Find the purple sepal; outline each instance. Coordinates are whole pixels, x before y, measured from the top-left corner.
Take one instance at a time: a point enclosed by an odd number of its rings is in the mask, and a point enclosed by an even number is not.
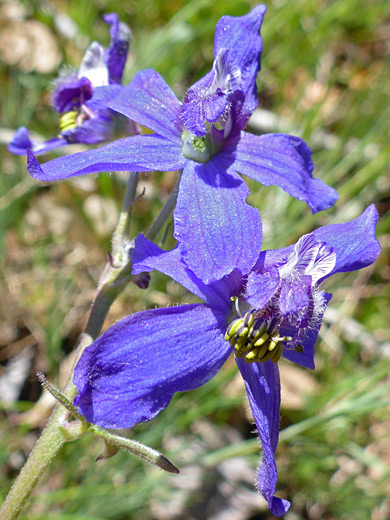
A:
[[[375,235],[375,229],[378,218],[378,213],[373,203],[357,218],[347,223],[330,225],[319,228],[313,231],[313,234],[318,241],[324,242],[333,249],[336,254],[336,263],[333,271],[323,278],[318,283],[333,274],[341,272],[347,272],[357,270],[371,265],[376,259],[381,251],[381,246]]]
[[[247,204],[245,200],[249,193],[247,186],[235,172],[229,172],[229,163],[215,155],[205,165],[188,160],[182,175],[176,209],[174,215],[175,231],[174,235],[178,242],[183,259],[196,276],[206,284],[219,279],[231,272],[236,268],[246,274],[255,262],[261,245],[262,236],[261,221],[258,211]]]
[[[313,213],[330,208],[336,201],[338,197],[337,192],[332,188],[323,183],[320,179],[313,178],[312,174],[314,167],[311,157],[311,151],[300,138],[283,134],[268,134],[259,136],[242,132],[239,140],[233,139],[224,146],[223,153],[231,153],[235,149],[236,159],[234,166],[235,170],[248,176],[266,186],[277,185],[293,197],[307,202]]]
[[[114,116],[113,112],[108,108],[108,104],[117,96],[120,94],[123,88],[121,85],[114,84],[106,86],[96,87],[93,92],[93,96],[86,103],[87,107],[94,112],[97,112],[103,110],[107,114],[111,114],[111,118]]]
[[[326,243],[328,247],[332,248],[336,254],[336,263],[333,271],[318,281],[319,283],[333,274],[340,272],[345,272],[357,270],[368,266],[372,264],[378,256],[381,250],[381,246],[375,235],[375,228],[378,217],[378,213],[373,203],[357,218],[349,222],[341,224],[334,224],[321,227],[312,232],[317,241]],[[255,267],[255,271],[266,271],[274,266],[285,262],[294,249],[294,244],[283,249],[262,251],[260,255]]]
[[[122,114],[131,119],[181,146],[181,133],[183,128],[179,117],[182,105],[160,75],[152,69],[148,69],[137,73],[129,85],[125,86],[120,94],[106,105],[113,110]]]
[[[274,454],[277,447],[279,432],[280,388],[279,371],[277,365],[273,364],[270,360],[264,363],[247,363],[241,359],[235,359],[244,381],[250,405],[262,446],[262,457],[257,480],[258,489],[267,501],[272,514],[279,517],[286,513],[291,505],[288,501],[274,496],[277,480],[277,472]]]
[[[109,48],[105,52],[105,60],[109,76],[109,83],[120,84],[121,82],[130,42],[131,33],[130,29],[126,24],[119,22],[118,15],[115,13],[111,13],[103,16],[105,22],[110,25],[110,32],[111,40]]]
[[[108,140],[114,130],[115,124],[112,118],[108,117],[104,117],[104,111],[100,111],[94,118],[85,120],[81,125],[71,129],[63,131],[62,134],[70,144],[77,143],[82,143],[91,145],[94,144],[98,144]],[[112,116],[112,111],[106,110],[105,113]]]
[[[49,181],[62,179],[83,174],[111,171],[125,171],[140,172],[153,170],[164,171],[177,170],[183,168],[185,161],[178,147],[160,136],[154,135],[143,135],[130,137],[115,141],[99,148],[58,158],[41,165],[37,161],[32,152],[28,151],[27,167],[31,176],[40,180]]]
[[[164,251],[155,244],[146,239],[143,235],[138,235],[134,242],[134,248],[132,252],[133,274],[138,274],[142,272],[148,272],[152,270],[156,270],[170,277],[175,281],[180,284],[193,294],[202,299],[212,307],[217,308],[222,312],[229,314],[231,305],[230,303],[231,289],[230,284],[226,285],[219,281],[214,284],[206,285],[201,282],[187,266],[183,260],[178,247],[170,251]]]
[[[29,130],[25,127],[21,127],[16,131],[12,141],[8,144],[7,148],[11,153],[19,155],[26,155],[29,148],[36,154],[44,153],[62,146],[63,146],[69,143],[62,137],[56,137],[46,141],[42,142],[32,141],[29,136]]]
[[[52,103],[55,110],[60,113],[65,113],[80,108],[80,106],[91,98],[93,93],[93,86],[89,79],[85,77],[78,78],[76,73],[72,73],[71,75],[60,77],[56,82],[56,87],[53,92],[52,97]]]
[[[168,405],[175,392],[192,390],[204,384],[217,373],[231,352],[230,346],[223,337],[226,327],[226,317],[202,304],[163,309],[155,309],[134,314],[114,324],[84,351],[75,369],[74,382],[79,393],[75,400],[75,404],[88,421],[106,428],[130,428],[140,422],[149,421]]]

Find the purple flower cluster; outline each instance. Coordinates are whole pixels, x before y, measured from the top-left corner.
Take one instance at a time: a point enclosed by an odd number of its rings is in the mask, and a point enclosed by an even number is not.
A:
[[[125,24],[120,23],[116,14],[112,13],[104,16],[104,20],[110,25],[111,42],[109,48],[105,50],[99,43],[94,42],[88,47],[78,71],[65,71],[56,81],[56,85],[52,95],[53,108],[60,114],[60,132],[58,136],[41,143],[32,141],[29,136],[29,130],[25,127],[20,127],[16,132],[13,139],[7,147],[13,154],[24,155],[30,150],[37,154],[44,153],[64,145],[76,143],[95,144],[107,141],[113,132],[116,114],[106,107],[106,103],[121,91],[120,85],[129,47],[130,37],[130,30]]]
[[[337,200],[337,192],[312,175],[314,167],[309,148],[300,138],[283,134],[254,135],[243,131],[257,104],[256,78],[259,71],[262,48],[260,29],[266,8],[260,4],[248,14],[237,18],[223,16],[216,26],[213,69],[188,90],[183,101],[179,101],[160,75],[152,69],[139,72],[128,86],[119,88],[127,48],[128,34],[113,15],[105,20],[112,25],[110,48],[105,52],[96,42],[89,48],[77,75],[60,81],[53,95],[54,107],[61,113],[77,112],[76,126],[62,132],[56,141],[97,143],[108,135],[100,129],[109,113],[119,113],[149,129],[152,133],[125,138],[94,149],[55,159],[40,166],[33,153],[53,148],[49,141],[39,149],[27,144],[28,136],[21,130],[11,146],[28,147],[28,171],[37,179],[49,181],[103,171],[182,171],[174,221],[177,247],[165,252],[142,235],[136,237],[132,254],[133,275],[156,270],[167,275],[205,302],[197,304],[145,311],[127,317],[111,327],[85,350],[75,370],[74,382],[79,392],[74,404],[88,421],[106,428],[129,428],[138,423],[151,420],[168,405],[174,393],[195,389],[213,377],[232,353],[243,378],[264,453],[258,473],[258,487],[274,515],[281,516],[289,509],[289,501],[274,496],[277,474],[274,456],[279,436],[280,383],[277,362],[283,357],[303,367],[314,368],[314,347],[330,295],[320,289],[320,283],[332,274],[364,268],[375,260],[381,250],[375,235],[377,211],[372,205],[358,218],[348,223],[325,226],[301,237],[296,244],[282,249],[262,251],[262,225],[258,211],[246,203],[249,190],[239,174],[243,174],[267,186],[275,185],[308,205],[313,213],[331,207]],[[96,117],[88,117],[91,109]]]

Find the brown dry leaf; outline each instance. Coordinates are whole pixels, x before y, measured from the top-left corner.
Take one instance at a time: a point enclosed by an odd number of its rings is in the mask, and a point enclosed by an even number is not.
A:
[[[0,35],[0,57],[7,65],[18,66],[25,72],[29,72],[33,70],[42,73],[51,73],[58,67],[61,57],[55,38],[49,29],[41,23],[35,20],[21,21],[11,24],[3,29]]]

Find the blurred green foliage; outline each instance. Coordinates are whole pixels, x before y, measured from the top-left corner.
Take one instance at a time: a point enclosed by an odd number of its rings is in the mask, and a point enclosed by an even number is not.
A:
[[[271,124],[251,122],[251,131],[282,131],[302,136],[312,148],[317,175],[340,192],[340,200],[334,209],[312,216],[308,209],[279,190],[250,183],[250,202],[260,209],[264,226],[264,247],[283,247],[319,225],[351,220],[373,201],[382,215],[377,229],[384,251],[374,266],[358,273],[338,275],[326,288],[334,294],[317,347],[315,372],[282,370],[284,404],[281,419],[281,440],[277,453],[280,494],[293,502],[287,520],[311,519],[380,520],[390,518],[390,446],[388,440],[390,421],[388,365],[390,349],[389,247],[390,243],[389,198],[390,3],[386,0],[277,0],[267,3],[268,10],[262,30],[264,49],[259,80],[259,105],[271,119]],[[24,158],[11,156],[3,146],[0,194],[1,291],[4,295],[0,304],[2,340],[0,352],[3,374],[8,361],[27,346],[34,350],[33,363],[18,402],[7,404],[1,420],[0,477],[2,493],[6,493],[47,418],[47,408],[34,406],[41,393],[33,372],[40,369],[57,384],[84,323],[109,243],[124,184],[122,176],[103,174],[46,186],[27,177]],[[33,520],[219,519],[223,513],[242,520],[271,518],[252,485],[258,460],[258,445],[248,415],[243,389],[233,363],[228,362],[223,371],[200,390],[175,396],[170,406],[149,424],[139,425],[127,434],[162,451],[183,470],[180,478],[141,465],[123,452],[108,461],[94,463],[101,446],[89,437],[65,446],[51,466],[21,517]],[[252,1],[171,0],[115,1],[6,1],[0,4],[0,41],[1,139],[4,144],[17,126],[26,125],[44,139],[56,135],[59,121],[50,106],[50,85],[56,74],[56,66],[44,73],[38,57],[48,66],[50,56],[42,51],[47,34],[43,32],[36,51],[21,59],[11,31],[27,31],[25,23],[33,21],[48,28],[61,64],[77,67],[90,40],[109,43],[109,33],[101,15],[114,11],[133,29],[132,51],[126,71],[126,83],[139,70],[153,66],[181,97],[192,83],[210,69],[213,56],[213,35],[216,22],[224,14],[240,16],[256,4]],[[148,292],[130,286],[112,308],[108,323],[147,307],[191,301],[185,291],[164,277],[154,274]],[[149,174],[142,181],[147,191],[134,210],[133,235],[147,228],[175,182],[171,174]],[[245,477],[229,478],[229,460],[237,475],[243,466]]]

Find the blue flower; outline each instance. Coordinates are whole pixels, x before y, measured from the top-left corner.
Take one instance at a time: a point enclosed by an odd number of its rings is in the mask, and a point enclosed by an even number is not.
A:
[[[242,131],[257,105],[256,78],[260,65],[262,42],[259,31],[266,8],[260,4],[245,16],[234,18],[225,15],[218,22],[215,34],[213,69],[189,89],[182,103],[178,100],[159,74],[153,70],[140,71],[117,97],[106,105],[151,130],[153,134],[126,138],[93,150],[54,160],[40,166],[31,153],[28,159],[28,170],[33,177],[46,181],[62,179],[76,175],[105,171],[166,171],[183,169],[175,214],[175,236],[179,242],[182,255],[193,272],[206,283],[228,274],[236,267],[247,270],[256,259],[248,254],[244,257],[238,252],[250,241],[256,241],[258,251],[261,244],[261,229],[251,236],[240,223],[253,217],[255,210],[244,202],[250,192],[238,173],[244,174],[266,185],[277,185],[294,197],[307,202],[313,212],[329,208],[337,199],[337,192],[312,176],[313,166],[310,150],[300,138],[282,134],[256,136]]]
[[[30,140],[29,131],[26,127],[20,127],[16,132],[13,139],[8,146],[8,150],[15,154],[25,155],[29,148],[36,154],[47,152],[64,145],[76,143],[96,144],[107,140],[113,132],[115,115],[113,111],[107,108],[107,102],[121,91],[120,85],[129,47],[130,31],[126,24],[120,23],[116,14],[112,13],[104,16],[104,20],[110,25],[111,42],[109,48],[105,50],[99,43],[93,42],[87,50],[78,71],[71,72],[67,71],[56,80],[56,86],[53,92],[52,99],[54,109],[61,115],[60,122],[60,134],[56,137],[41,143]]]
[[[371,205],[359,218],[347,223],[322,227],[303,237],[293,246],[278,250],[258,252],[254,265],[245,274],[236,268],[228,275],[208,285],[204,284],[188,266],[178,247],[166,252],[140,235],[136,238],[133,256],[134,274],[156,269],[170,277],[206,302],[162,309],[149,310],[128,316],[111,327],[84,351],[75,370],[74,382],[79,393],[74,402],[88,421],[107,428],[129,428],[138,423],[151,420],[168,405],[174,393],[196,389],[214,376],[233,351],[243,378],[262,446],[263,456],[258,475],[258,488],[269,504],[271,512],[278,517],[289,509],[288,501],[275,497],[277,474],[274,456],[278,440],[280,397],[280,386],[277,362],[282,356],[302,366],[314,368],[314,347],[325,308],[332,295],[319,290],[319,284],[332,274],[360,269],[371,264],[379,254],[380,246],[374,235],[378,211]],[[249,241],[239,252],[241,256],[253,255],[256,244]],[[259,216],[246,222],[250,232],[258,230]]]

